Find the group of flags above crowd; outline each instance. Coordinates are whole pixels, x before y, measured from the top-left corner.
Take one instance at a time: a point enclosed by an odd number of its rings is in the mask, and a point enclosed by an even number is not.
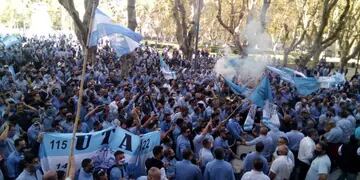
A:
[[[306,96],[313,93],[317,91],[321,88],[332,88],[345,83],[345,75],[338,72],[331,76],[321,77],[316,78],[314,77],[308,77],[302,73],[298,71],[294,70],[290,68],[278,68],[270,66],[266,66],[268,70],[278,75],[282,80],[287,82],[296,87],[296,90],[299,95]],[[257,99],[260,98],[256,95],[263,96],[260,99],[272,99],[271,92],[270,84],[268,78],[264,77],[256,89],[250,95],[250,91],[247,87],[240,85],[234,83],[228,79],[225,79],[225,81],[230,88],[234,93],[238,95],[242,95],[249,98],[256,104],[261,107],[265,104]]]

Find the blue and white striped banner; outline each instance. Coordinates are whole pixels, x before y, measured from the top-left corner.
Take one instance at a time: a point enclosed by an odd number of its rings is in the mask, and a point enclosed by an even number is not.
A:
[[[81,161],[86,158],[92,158],[95,167],[108,168],[112,166],[115,162],[114,156],[113,154],[118,150],[125,152],[127,162],[134,167],[139,167],[139,169],[134,171],[144,170],[146,167],[141,167],[145,163],[139,163],[152,155],[152,150],[155,146],[160,144],[160,132],[156,131],[139,136],[131,133],[119,127],[112,127],[101,131],[89,133],[76,133],[76,141],[74,151],[74,155],[77,170],[81,167]],[[40,146],[40,150],[39,155],[41,159],[41,166],[44,171],[53,170],[66,170],[69,156],[72,133],[44,133],[43,140]]]

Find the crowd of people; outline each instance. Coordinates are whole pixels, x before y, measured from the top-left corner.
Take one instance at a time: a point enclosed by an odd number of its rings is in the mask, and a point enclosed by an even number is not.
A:
[[[277,106],[281,126],[269,128],[262,124],[262,110],[258,107],[255,117],[255,124],[251,131],[246,131],[242,128],[251,103],[246,97],[235,95],[223,80],[212,70],[218,58],[211,57],[205,50],[197,54],[194,60],[185,60],[178,50],[164,50],[160,52],[147,46],[142,46],[124,58],[132,59],[127,74],[121,77],[124,60],[119,59],[107,43],[97,49],[96,59],[88,64],[84,81],[84,92],[80,112],[80,122],[76,131],[84,133],[99,131],[114,126],[118,126],[132,133],[139,135],[154,131],[161,131],[161,144],[152,149],[153,157],[146,160],[144,174],[135,174],[127,169],[126,153],[118,150],[114,153],[115,160],[114,165],[107,169],[97,167],[90,158],[83,159],[79,168],[74,177],[79,180],[109,180],[128,179],[225,180],[241,179],[245,180],[290,179],[301,180],[328,179],[332,172],[340,169],[340,179],[356,179],[360,170],[360,76],[355,75],[344,84],[336,88],[324,89],[305,97],[297,94],[294,87],[270,72],[263,72],[270,79],[274,101]],[[0,93],[0,179],[32,180],[47,179],[66,179],[64,170],[42,172],[39,160],[39,147],[44,133],[51,132],[68,133],[72,132],[76,113],[83,56],[80,46],[76,41],[66,36],[22,38],[22,43],[8,48],[0,47]],[[159,63],[160,55],[176,74],[176,79],[166,80],[160,70]],[[332,73],[325,61],[319,65],[322,75]],[[243,147],[253,147],[253,151],[241,153]],[[241,167],[235,167],[233,161],[241,161]]]

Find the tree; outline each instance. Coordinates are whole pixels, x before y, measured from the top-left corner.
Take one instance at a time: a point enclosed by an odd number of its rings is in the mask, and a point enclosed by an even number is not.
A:
[[[266,15],[271,3],[271,0],[263,0],[263,4],[260,15],[260,20],[262,28],[263,33],[264,32],[266,28],[267,21],[266,20]]]
[[[83,52],[86,48],[87,50],[87,54],[86,52],[87,57],[84,57],[92,60],[93,64],[95,60],[96,51],[96,47],[88,48],[88,50],[86,46],[88,39],[88,34],[90,29],[91,31],[90,25],[91,19],[92,9],[97,7],[99,3],[99,0],[84,0],[84,4],[85,12],[83,16],[83,21],[80,20],[79,14],[77,10],[75,9],[74,2],[73,0],[58,0],[58,1],[65,9],[73,20],[75,33],[79,42],[80,42]]]
[[[196,13],[192,13],[190,16],[190,19],[188,19],[188,15],[186,9],[187,9],[185,5],[186,0],[174,0],[173,3],[173,16],[175,21],[176,27],[176,38],[181,50],[183,53],[186,59],[190,60],[192,56],[192,54],[194,50],[194,45],[196,25]],[[193,10],[197,10],[197,3],[193,2],[192,3],[188,3],[192,6]]]
[[[346,18],[346,22],[347,22],[344,28],[339,34],[338,43],[339,43],[340,65],[342,69],[346,67],[349,60],[356,57],[359,54],[360,50],[360,21],[359,23],[360,17],[360,9],[359,4],[353,3]]]
[[[282,16],[283,22],[282,32],[280,33],[283,52],[283,65],[286,66],[288,62],[289,56],[289,54],[297,48],[303,41],[310,25],[316,13],[316,11],[310,12],[309,18],[303,18],[308,15],[307,14],[307,7],[306,9],[307,0],[304,0],[301,5],[297,5],[296,1],[295,3],[294,1],[295,5],[290,7],[295,7],[295,9],[291,9],[290,11],[291,15],[290,16],[294,14],[294,12],[297,12],[297,19],[295,24],[292,24],[293,21],[288,21],[289,16]]]
[[[318,27],[313,20],[311,27],[314,34],[314,36],[310,42],[310,48],[309,46],[307,52],[304,57],[301,61],[300,60],[298,65],[302,66],[306,66],[307,63],[312,59],[314,60],[314,64],[319,61],[320,56],[321,52],[325,50],[325,49],[333,44],[337,39],[341,30],[343,29],[346,22],[345,20],[350,8],[350,0],[346,0],[346,3],[344,9],[338,18],[336,24],[334,23],[332,27],[328,26],[332,16],[330,15],[334,15],[334,10],[336,6],[340,8],[339,0],[323,0],[322,9],[319,23]]]
[[[136,5],[136,0],[129,0],[127,1],[127,5],[128,21],[128,28],[134,31],[135,31],[136,27],[137,27],[136,14],[135,3]]]
[[[246,54],[242,43],[240,39],[240,35],[238,31],[235,30],[239,29],[242,22],[245,18],[244,19],[246,12],[248,3],[247,0],[243,0],[241,5],[238,4],[240,3],[236,3],[235,0],[231,0],[226,4],[228,5],[230,9],[229,13],[227,17],[228,21],[228,23],[224,22],[223,12],[225,12],[223,9],[223,4],[224,4],[222,0],[217,0],[218,5],[217,6],[217,15],[216,17],[218,21],[224,29],[225,29],[231,34],[233,43],[234,43],[235,47],[239,54]],[[239,12],[235,10],[240,9]],[[241,6],[240,8],[238,7]]]

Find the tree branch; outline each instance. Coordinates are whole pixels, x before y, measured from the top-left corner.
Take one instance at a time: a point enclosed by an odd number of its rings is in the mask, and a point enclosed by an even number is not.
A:
[[[222,9],[221,2],[222,4],[221,0],[217,0],[218,4],[217,10],[218,9],[217,15],[216,17],[218,21],[230,34],[234,35],[234,29],[232,29],[226,24],[225,23],[222,18]]]
[[[336,38],[341,30],[344,28],[344,24],[347,22],[345,20],[349,11],[350,7],[350,0],[346,0],[346,5],[344,10],[341,15],[339,19],[336,27],[334,31],[324,40],[320,43],[324,45],[325,43],[325,48],[329,46],[335,42],[336,40]]]

